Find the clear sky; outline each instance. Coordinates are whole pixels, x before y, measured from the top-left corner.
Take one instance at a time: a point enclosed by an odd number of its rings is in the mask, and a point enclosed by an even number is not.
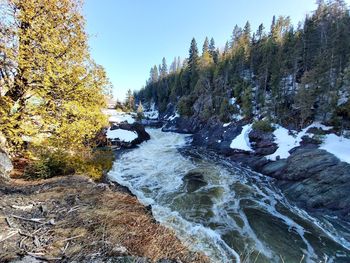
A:
[[[168,67],[175,56],[179,56],[183,59],[188,56],[188,51],[191,39],[195,36],[200,50],[205,37],[214,37],[217,47],[222,47],[229,38],[236,23],[242,28],[248,19],[254,32],[260,23],[264,23],[266,29],[269,29],[273,15],[290,16],[294,25],[304,19],[305,15],[316,8],[315,0],[85,0],[84,13],[87,20],[87,30],[90,37],[89,41],[92,55],[96,62],[104,66],[114,87],[113,93],[118,99],[123,100],[128,89],[137,90],[143,86],[148,78],[151,66],[160,64],[163,57],[167,58]]]

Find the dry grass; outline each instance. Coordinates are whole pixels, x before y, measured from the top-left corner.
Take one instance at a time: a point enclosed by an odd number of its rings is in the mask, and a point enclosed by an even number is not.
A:
[[[31,255],[35,257],[57,262],[88,261],[94,258],[107,259],[115,256],[128,255],[146,257],[154,261],[165,258],[185,262],[208,262],[207,258],[197,253],[190,252],[175,236],[172,231],[156,223],[146,208],[139,203],[137,199],[121,188],[100,184],[96,184],[83,177],[77,176],[70,176],[32,182],[15,180],[9,185],[2,185],[0,189],[0,262],[7,261],[26,255]],[[38,220],[38,222],[25,220],[27,219]]]

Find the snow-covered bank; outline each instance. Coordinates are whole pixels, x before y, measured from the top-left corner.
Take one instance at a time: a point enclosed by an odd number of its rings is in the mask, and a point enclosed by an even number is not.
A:
[[[344,162],[350,163],[350,139],[338,136],[334,134],[328,134],[330,135],[326,135],[324,140],[320,148],[325,150],[331,153],[337,157],[339,159]]]
[[[275,126],[276,129],[273,133],[275,137],[275,143],[279,146],[276,152],[270,155],[266,156],[269,160],[276,160],[277,156],[281,158],[288,158],[290,155],[289,151],[294,148],[300,146],[303,136],[307,136],[312,137],[312,134],[307,131],[312,128],[316,128],[321,129],[325,131],[332,129],[332,127],[324,125],[318,122],[315,122],[299,132],[294,131],[290,131],[283,127],[278,125]],[[339,159],[346,162],[350,163],[350,140],[343,137],[338,136],[335,134],[327,134],[329,135],[324,135],[319,138],[322,142],[320,149],[326,150],[334,155]]]
[[[127,142],[131,142],[137,138],[138,136],[136,132],[132,131],[125,130],[121,129],[117,129],[113,130],[108,129],[107,134],[107,138],[113,140],[119,139],[120,141]]]
[[[290,151],[294,148],[300,146],[304,136],[308,136],[308,137],[312,138],[316,136],[308,131],[312,128],[316,128],[325,131],[329,131],[334,127],[326,126],[318,122],[313,123],[299,132],[289,130],[279,125],[274,125],[275,129],[273,133],[274,137],[274,143],[276,143],[278,147],[276,151],[272,154],[264,156],[269,160],[284,159],[290,157]],[[345,162],[350,163],[350,139],[337,135],[332,133],[333,134],[322,135],[317,138],[322,141],[319,148],[325,150],[330,153],[334,155],[340,160]],[[251,146],[251,142],[249,140],[249,134],[252,129],[252,124],[247,124],[241,128],[243,128],[240,134],[231,141],[230,148],[235,149],[247,151],[254,151]],[[224,127],[226,127],[230,124],[224,124]]]

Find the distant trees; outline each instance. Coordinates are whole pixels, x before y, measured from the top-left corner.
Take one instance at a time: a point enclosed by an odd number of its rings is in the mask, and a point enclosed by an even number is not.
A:
[[[313,119],[329,122],[334,122],[340,118],[350,124],[350,119],[346,113],[350,103],[349,83],[350,51],[350,22],[349,9],[343,0],[332,0],[330,1],[318,1],[317,10],[311,14],[306,16],[304,23],[295,28],[292,24],[289,17],[273,17],[268,32],[262,23],[254,33],[248,21],[243,28],[235,26],[230,39],[221,51],[216,48],[214,39],[205,38],[200,56],[196,41],[193,37],[190,45],[188,58],[184,60],[183,67],[174,69],[175,59],[171,66],[169,74],[161,80],[150,83],[136,95],[146,101],[153,100],[163,111],[169,102],[179,105],[180,112],[186,115],[196,114],[201,117],[201,112],[212,115],[220,116],[227,120],[227,100],[234,96],[240,109],[240,114],[247,118],[258,117],[267,117],[272,121],[283,124],[293,124],[301,128]]]

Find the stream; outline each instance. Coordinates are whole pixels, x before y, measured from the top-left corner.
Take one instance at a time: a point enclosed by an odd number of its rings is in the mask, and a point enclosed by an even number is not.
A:
[[[143,204],[152,206],[152,212],[156,220],[162,224],[174,230],[178,237],[194,251],[199,251],[205,254],[214,262],[283,262],[287,263],[302,262],[350,262],[350,242],[344,237],[343,232],[348,230],[334,224],[324,218],[316,218],[311,216],[289,203],[284,196],[274,184],[274,180],[232,163],[213,153],[191,147],[190,143],[191,137],[182,134],[164,133],[156,129],[148,129],[152,139],[142,144],[138,148],[125,152],[118,158],[109,174],[109,179],[129,188]]]

